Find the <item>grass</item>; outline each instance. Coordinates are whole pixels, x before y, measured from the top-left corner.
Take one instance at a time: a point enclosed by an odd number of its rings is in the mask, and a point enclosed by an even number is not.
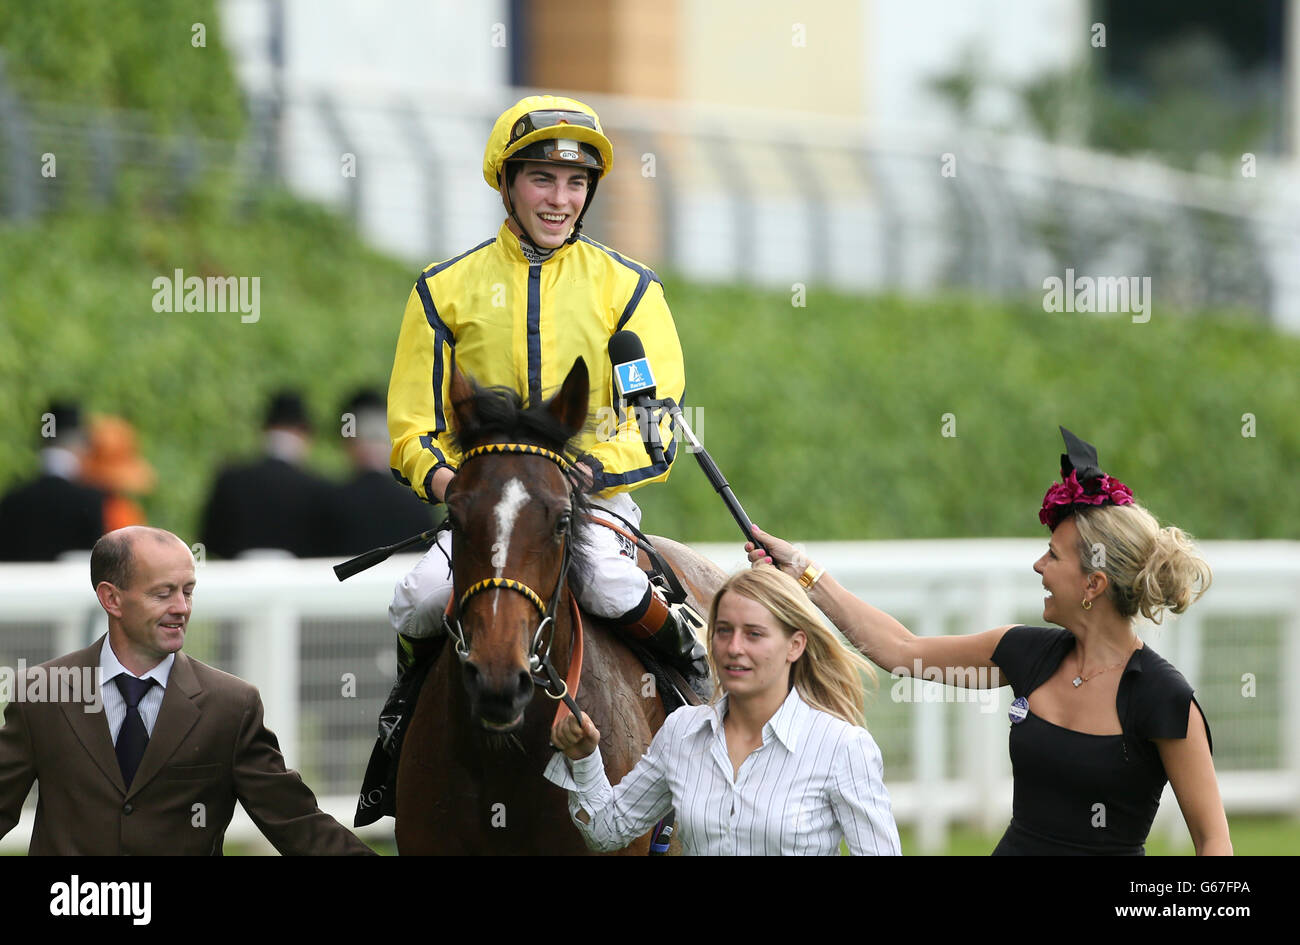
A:
[[[1300,853],[1300,818],[1245,816],[1229,818],[1229,829],[1234,848],[1234,854],[1238,856],[1264,856],[1295,855]],[[938,856],[988,856],[996,846],[1002,833],[988,834],[963,825],[954,825],[950,830],[946,847]],[[1187,856],[1195,853],[1189,838],[1185,838],[1185,843],[1170,844],[1164,832],[1151,835],[1146,845],[1147,856]],[[920,855],[915,830],[911,828],[900,828],[900,837],[904,855]]]
[[[1236,856],[1293,856],[1300,853],[1300,818],[1242,816],[1230,818],[1230,830]],[[963,825],[953,825],[949,832],[947,845],[938,856],[988,856],[996,846],[1001,834],[988,835]],[[1185,845],[1171,846],[1161,834],[1151,838],[1147,844],[1147,856],[1185,856],[1193,853],[1189,839]],[[920,856],[914,827],[899,828],[904,856]],[[266,855],[267,848],[248,845],[226,844],[226,855]],[[397,855],[393,845],[371,844],[382,855]]]

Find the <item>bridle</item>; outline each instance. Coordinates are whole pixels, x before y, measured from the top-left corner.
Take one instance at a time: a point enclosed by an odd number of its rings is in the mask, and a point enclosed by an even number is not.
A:
[[[570,599],[574,620],[574,640],[570,662],[573,686],[559,676],[550,661],[556,623],[555,615],[571,562],[570,542],[567,534],[563,543],[561,563],[549,604],[545,603],[536,591],[521,581],[504,577],[483,579],[473,584],[458,597],[453,594],[452,602],[444,616],[444,628],[454,643],[457,655],[462,663],[469,659],[469,651],[461,621],[461,615],[467,603],[476,595],[491,590],[507,590],[516,592],[527,599],[542,617],[529,648],[529,669],[532,680],[551,699],[563,702],[578,720],[582,716],[570,689],[576,690],[577,677],[574,670],[580,671],[582,642],[581,621],[576,602],[571,595]],[[461,466],[477,456],[500,454],[523,454],[544,457],[557,465],[565,476],[571,501],[573,496],[573,467],[562,455],[544,448],[527,444],[502,443],[482,445],[463,453]]]

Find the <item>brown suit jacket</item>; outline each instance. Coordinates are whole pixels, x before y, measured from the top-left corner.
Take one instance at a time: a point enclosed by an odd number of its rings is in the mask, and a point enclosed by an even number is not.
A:
[[[13,828],[34,780],[39,782],[39,799],[29,853],[35,855],[222,855],[224,835],[238,799],[256,825],[282,854],[368,854],[372,852],[336,820],[319,810],[314,795],[297,773],[286,769],[275,735],[263,725],[263,706],[256,687],[177,652],[151,738],[129,791],[124,784],[104,712],[86,712],[84,702],[13,701],[7,706],[0,734],[0,837]],[[103,637],[91,646],[28,671],[45,672],[48,667],[98,667]]]

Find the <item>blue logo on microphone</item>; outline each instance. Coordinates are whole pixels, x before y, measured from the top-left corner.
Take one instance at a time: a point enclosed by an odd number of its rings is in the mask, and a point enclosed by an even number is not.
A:
[[[615,365],[615,380],[621,399],[655,388],[656,384],[647,359],[642,358],[635,360]]]

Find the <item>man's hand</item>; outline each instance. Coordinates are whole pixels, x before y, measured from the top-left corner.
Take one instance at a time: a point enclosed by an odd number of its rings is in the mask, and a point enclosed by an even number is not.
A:
[[[596,749],[600,740],[600,732],[584,711],[580,724],[572,715],[567,715],[553,726],[551,734],[551,745],[564,752],[569,759],[575,761],[591,755]]]
[[[448,467],[444,466],[437,469],[432,478],[430,487],[433,494],[430,498],[439,503],[443,502],[447,488],[456,475],[455,471]]]
[[[591,468],[585,463],[580,461],[573,466],[579,480],[580,487],[583,493],[589,493],[593,490],[594,478]]]

